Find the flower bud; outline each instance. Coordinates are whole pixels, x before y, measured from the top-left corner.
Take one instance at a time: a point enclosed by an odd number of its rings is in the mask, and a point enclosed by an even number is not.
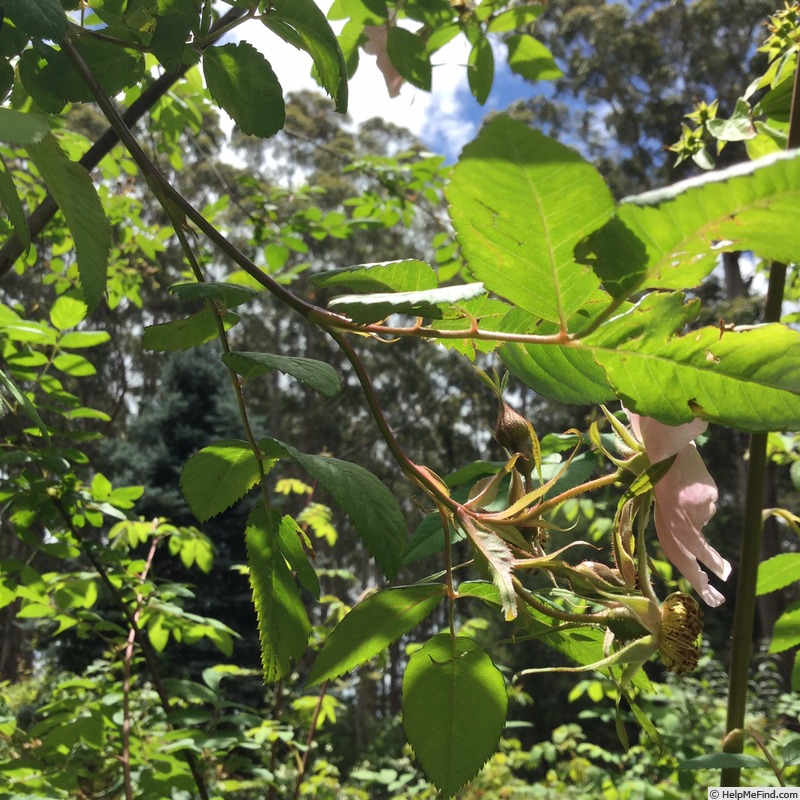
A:
[[[495,437],[499,444],[512,454],[520,454],[521,458],[517,460],[516,466],[529,482],[535,463],[535,454],[538,450],[538,441],[536,441],[536,435],[530,422],[506,403],[501,401],[495,429]]]

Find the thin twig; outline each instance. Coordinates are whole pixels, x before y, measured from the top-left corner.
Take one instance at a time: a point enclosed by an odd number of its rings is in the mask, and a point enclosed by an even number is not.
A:
[[[129,631],[122,661],[123,667],[123,714],[122,737],[122,756],[123,774],[126,799],[133,800],[133,788],[131,774],[130,743],[131,716],[130,712],[131,666],[136,635],[136,630],[132,626]],[[156,536],[153,539],[142,571],[138,577],[140,584],[145,581],[153,562],[160,537]],[[138,623],[145,597],[140,593],[136,593],[136,609],[133,615],[134,619]]]
[[[318,720],[329,683],[327,680],[321,686],[320,691],[314,711],[309,731],[306,739],[305,750],[298,766],[298,773],[293,796],[294,800],[298,800],[302,782],[307,766],[311,748],[316,732]]]

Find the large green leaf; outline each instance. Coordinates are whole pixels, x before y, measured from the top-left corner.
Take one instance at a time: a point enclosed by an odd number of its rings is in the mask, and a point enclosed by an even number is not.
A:
[[[249,574],[257,617],[265,682],[272,682],[290,674],[293,661],[299,659],[305,652],[311,627],[297,587],[277,543],[281,517],[275,513],[267,513],[262,504],[253,510],[248,521],[245,536],[248,556]]]
[[[285,107],[281,86],[268,61],[248,42],[208,47],[204,52],[203,67],[209,92],[222,109],[228,113],[242,132],[264,138],[270,137],[283,127],[285,120]]]
[[[373,594],[354,607],[330,634],[316,659],[308,678],[308,684],[312,685],[340,676],[374,657],[425,619],[442,600],[445,588],[442,584],[423,584],[415,586],[396,587]]]
[[[64,216],[74,239],[82,292],[87,305],[91,311],[97,306],[105,289],[108,261],[111,244],[111,227],[88,172],[80,165],[68,159],[52,135],[48,135],[39,141],[27,145],[27,151]]]
[[[221,513],[242,497],[258,482],[260,475],[258,460],[247,442],[235,440],[226,440],[204,448],[189,458],[183,468],[180,478],[181,489],[190,508],[197,518],[203,522]]]
[[[223,362],[246,380],[248,380],[273,370],[278,370],[306,384],[326,397],[332,398],[338,394],[341,389],[341,377],[330,364],[313,359],[252,352],[230,352],[222,356]]]
[[[32,37],[43,39],[60,40],[67,31],[67,17],[59,0],[5,0],[3,7],[4,13],[13,21],[16,26]]]
[[[394,577],[400,567],[407,537],[407,532],[402,512],[394,496],[382,482],[370,472],[358,465],[330,457],[305,454],[288,445],[270,440],[263,440],[267,443],[279,444],[299,465],[315,479],[323,490],[327,492],[351,520],[359,536],[386,576],[390,579]]]
[[[453,225],[470,271],[488,289],[535,316],[567,326],[571,318],[595,292],[600,282],[588,267],[576,264],[572,252],[579,241],[610,218],[614,209],[611,194],[599,174],[574,151],[532,130],[522,122],[499,116],[487,124],[476,139],[464,149],[447,191]]]
[[[460,787],[473,778],[495,751],[505,723],[507,707],[507,694],[503,677],[484,650],[471,639],[440,634],[431,639],[410,658],[403,680],[403,720],[408,739],[427,776],[439,789],[445,798],[452,797]]]
[[[581,249],[581,259],[593,265],[605,288],[614,296],[622,297],[644,288],[665,288],[682,289],[698,285],[715,267],[721,251],[751,250],[765,258],[788,262],[800,261],[800,227],[795,224],[800,208],[800,154],[794,151],[774,155],[685,181],[662,190],[628,198],[620,205],[616,217],[593,235]]]
[[[436,288],[438,284],[436,274],[432,267],[423,261],[409,259],[351,266],[325,271],[315,275],[310,279],[313,284],[325,287],[346,286],[355,292],[406,292],[419,291]]]
[[[486,293],[482,283],[468,284],[437,288],[414,292],[381,293],[361,295],[349,295],[337,297],[330,301],[329,306],[335,310],[342,312],[356,322],[369,323],[381,320],[394,313],[437,319],[441,319],[444,314],[444,309]]]
[[[697,417],[726,426],[749,431],[796,430],[800,425],[800,332],[775,324],[745,330],[721,332],[718,327],[709,327],[674,336],[668,328],[682,329],[691,305],[682,306],[680,295],[659,295],[647,296],[637,308],[582,340],[580,346],[587,348],[603,368],[618,397],[632,410],[671,425],[686,423]]]
[[[309,53],[313,60],[319,80],[322,86],[335,101],[336,110],[342,113],[346,113],[348,101],[348,84],[345,60],[337,39],[324,14],[313,0],[272,0],[261,18],[262,22],[287,42]]]

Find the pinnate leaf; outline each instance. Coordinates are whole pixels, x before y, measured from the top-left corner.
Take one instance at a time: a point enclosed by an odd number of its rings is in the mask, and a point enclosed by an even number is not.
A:
[[[503,677],[484,650],[474,641],[465,637],[452,637],[448,634],[438,634],[410,657],[403,681],[403,720],[408,739],[427,776],[439,789],[445,798],[452,797],[460,787],[473,778],[495,751],[505,723],[507,707],[507,694]]]
[[[477,138],[464,149],[447,190],[451,218],[470,273],[488,289],[535,316],[564,326],[596,291],[600,282],[588,267],[576,264],[572,253],[579,241],[606,221],[614,211],[612,197],[601,176],[579,154],[519,122],[499,115],[485,126]]]
[[[247,442],[235,440],[226,440],[204,448],[192,456],[185,464],[180,476],[180,486],[188,505],[197,518],[203,522],[221,513],[246,494],[258,482],[260,475],[258,460]]]
[[[272,136],[283,127],[285,120],[285,108],[281,86],[268,61],[248,42],[208,47],[204,52],[203,66],[208,89],[214,99],[232,118],[243,133],[265,138]]]
[[[339,375],[331,365],[314,359],[285,356],[263,353],[237,351],[225,354],[222,359],[225,364],[247,380],[274,370],[282,372],[306,384],[324,396],[330,398],[335,396],[341,391],[341,380]]]
[[[335,628],[326,641],[315,662],[308,679],[309,685],[317,684],[344,674],[374,657],[425,619],[440,602],[444,595],[444,586],[440,584],[424,584],[420,585],[392,588],[371,595],[354,607]]]
[[[401,564],[407,537],[407,532],[402,512],[394,496],[384,484],[370,472],[358,465],[331,457],[305,454],[284,443],[267,439],[259,443],[264,450],[277,446],[281,448],[318,482],[320,487],[327,492],[351,520],[359,536],[386,576],[390,579],[395,576]]]
[[[281,523],[280,516],[266,511],[260,504],[251,514],[246,527],[246,541],[250,580],[255,608],[257,613],[264,680],[271,683],[291,673],[293,660],[300,658],[305,652],[311,627],[297,587],[278,545],[279,528]]]

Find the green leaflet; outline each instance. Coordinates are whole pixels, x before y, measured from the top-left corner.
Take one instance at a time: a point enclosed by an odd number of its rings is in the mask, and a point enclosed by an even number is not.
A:
[[[326,287],[346,286],[355,292],[408,292],[435,289],[438,285],[436,273],[431,266],[421,260],[409,259],[351,266],[325,271],[311,277],[311,281],[314,285]]]
[[[226,282],[176,283],[169,287],[170,293],[179,297],[182,302],[189,302],[210,299],[219,303],[227,309],[232,309],[258,295],[260,291],[254,288]]]
[[[449,287],[444,287],[414,292],[382,293],[361,295],[348,295],[335,298],[328,305],[335,310],[343,312],[353,320],[362,323],[371,323],[381,320],[394,313],[437,319],[444,317],[444,310],[455,304],[470,300],[486,293],[481,282]]]
[[[756,592],[758,596],[773,592],[800,581],[800,553],[783,553],[768,559],[759,564],[758,577]]]
[[[60,40],[67,31],[67,17],[59,0],[5,0],[3,9],[5,14],[13,21],[16,26],[32,37],[44,39]]]
[[[557,65],[551,53],[544,44],[528,34],[510,35],[506,40],[508,51],[508,66],[514,72],[531,81],[548,80],[554,80],[564,75]]]
[[[325,16],[313,0],[273,0],[261,18],[264,24],[283,39],[298,48],[306,51],[313,59],[319,82],[335,102],[336,111],[346,113],[348,102],[348,89],[347,70],[344,57],[338,41]]]
[[[748,431],[793,430],[800,427],[800,333],[780,325],[766,325],[747,330],[720,332],[719,328],[704,328],[679,335],[670,335],[669,328],[682,328],[692,305],[682,306],[680,295],[650,295],[632,312],[599,329],[581,342],[603,368],[616,394],[631,410],[672,425],[685,423],[698,416],[712,422]]]
[[[192,30],[196,28],[198,20],[197,8],[192,8],[192,4],[187,4],[186,8],[180,9],[178,13],[171,13],[155,16],[156,27],[149,44],[150,49],[167,71],[175,71],[180,67],[184,57],[186,42]]]
[[[494,58],[490,42],[484,35],[477,39],[470,52],[468,62],[468,81],[470,89],[477,102],[481,105],[485,104],[492,87],[494,76]]]
[[[772,633],[772,637],[769,648],[769,653],[777,653],[785,651],[800,644],[800,604],[795,602],[777,619],[774,625]]]
[[[64,331],[76,327],[85,317],[87,313],[87,308],[84,303],[67,295],[62,295],[56,299],[50,309],[49,315],[50,321],[54,327],[60,331]],[[108,333],[104,331],[106,338],[109,338]]]
[[[0,141],[8,144],[25,146],[39,142],[49,134],[50,130],[45,117],[39,114],[18,112],[7,108],[0,108]]]
[[[115,44],[84,37],[75,37],[72,42],[78,52],[106,93],[112,97],[122,91],[139,83],[142,79],[145,67],[144,59],[140,53],[122,48]],[[73,102],[93,102],[95,98],[93,92],[78,72],[69,55],[63,50],[51,50],[47,57],[47,63],[38,75],[38,80],[42,89],[62,100]]]
[[[414,86],[425,91],[430,91],[432,82],[432,65],[423,40],[412,32],[394,25],[389,28],[387,39],[387,52],[393,65],[404,79]]]
[[[74,240],[81,286],[85,301],[90,311],[97,306],[105,290],[108,260],[111,246],[111,228],[89,174],[83,167],[67,158],[52,135],[47,135],[39,141],[27,145],[27,151],[64,216]]]
[[[226,440],[204,448],[189,458],[183,468],[180,478],[180,486],[188,505],[197,518],[203,522],[221,513],[242,497],[258,482],[260,475],[258,460],[247,442],[235,440]],[[265,470],[273,466],[277,459],[265,462]]]
[[[301,586],[318,600],[320,596],[320,586],[318,577],[307,556],[301,540],[305,535],[295,519],[287,515],[282,518],[278,532],[280,549],[290,567],[294,572]]]
[[[267,438],[258,444],[265,450],[279,446],[319,483],[320,487],[329,494],[340,508],[347,514],[370,554],[374,557],[387,578],[392,579],[400,568],[407,537],[405,521],[396,499],[383,483],[371,473],[358,465],[330,457],[304,454],[289,445]]]
[[[682,289],[698,285],[713,269],[721,251],[750,250],[765,258],[794,263],[800,256],[800,229],[795,223],[800,207],[800,156],[795,152],[776,154],[678,183],[665,189],[628,198],[619,206],[616,217],[591,236],[581,248],[580,260],[592,264],[607,291],[616,297],[624,297],[644,288]]]
[[[251,379],[272,370],[278,370],[306,384],[324,396],[330,398],[335,397],[341,390],[341,377],[331,365],[314,359],[284,356],[265,353],[241,352],[231,352],[223,355],[222,361],[246,380]]]
[[[27,254],[31,244],[30,233],[26,216],[13,181],[2,156],[0,156],[0,202],[5,210],[12,225],[16,236],[22,244]]]
[[[451,638],[450,634],[438,634],[411,656],[403,679],[403,722],[410,743],[427,776],[439,789],[445,798],[451,797],[463,785],[474,777],[495,750],[504,726],[507,708],[507,694],[503,677],[484,650],[474,641],[465,637]]]
[[[420,585],[392,588],[369,596],[350,611],[328,637],[313,666],[308,678],[308,685],[314,685],[337,677],[368,661],[424,620],[441,601],[446,590],[442,584],[424,584]]]
[[[489,572],[498,591],[504,616],[507,621],[517,618],[517,600],[513,584],[513,568],[514,556],[508,544],[495,532],[476,529],[467,533],[469,539],[474,548],[478,561],[483,560],[488,567]]]
[[[515,377],[542,395],[563,403],[578,405],[587,404],[598,404],[612,401],[615,397],[614,391],[607,379],[604,370],[595,361],[590,352],[577,348],[558,345],[542,345],[509,343],[502,346],[499,351],[502,362]]]
[[[290,674],[293,661],[301,657],[305,652],[311,627],[296,585],[277,543],[280,518],[276,513],[267,513],[262,504],[253,510],[248,521],[245,534],[249,568],[249,575],[258,622],[264,676],[265,682],[272,682]]]
[[[501,350],[501,357],[510,371],[535,390],[557,401],[576,404],[607,402],[618,396],[633,411],[675,426],[697,417],[747,431],[793,430],[800,426],[800,333],[781,325],[768,325],[737,331],[706,327],[680,335],[675,334],[693,321],[699,308],[697,301],[684,304],[682,294],[649,294],[638,305],[599,327],[596,331],[568,346],[506,344]]]
[[[216,316],[208,307],[185,319],[176,320],[147,327],[144,332],[142,342],[143,349],[148,350],[174,352],[172,351],[186,350],[215,339],[219,333]],[[226,312],[223,316],[223,324],[226,331],[239,321],[239,316],[231,312]]]
[[[10,377],[0,369],[0,383],[17,402],[23,410],[40,431],[44,440],[49,443],[50,441],[50,434],[48,429],[39,414],[36,407],[30,400],[25,393],[21,391]]]
[[[283,127],[285,120],[285,108],[282,89],[269,63],[254,46],[246,42],[209,47],[204,51],[203,68],[209,92],[219,106],[229,114],[242,132],[264,138],[272,136]]]
[[[491,291],[533,315],[566,326],[573,316],[596,291],[600,282],[589,268],[575,263],[572,252],[579,241],[606,221],[615,210],[610,193],[600,175],[574,151],[507,117],[499,116],[486,124],[477,138],[464,149],[446,193],[457,237],[471,274]]]
[[[680,770],[739,768],[749,769],[760,768],[770,769],[771,765],[766,759],[746,754],[728,753],[710,753],[683,761],[679,765]]]

